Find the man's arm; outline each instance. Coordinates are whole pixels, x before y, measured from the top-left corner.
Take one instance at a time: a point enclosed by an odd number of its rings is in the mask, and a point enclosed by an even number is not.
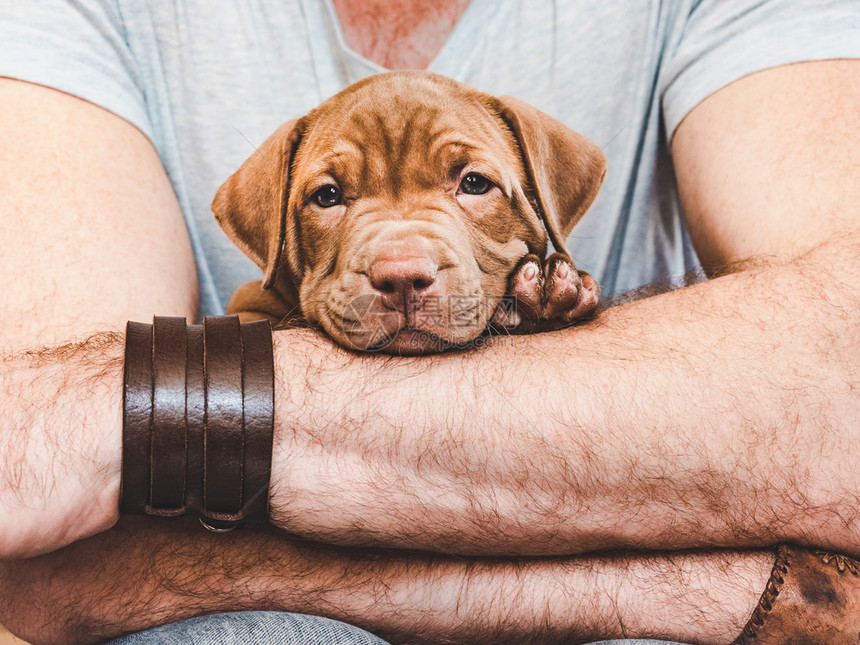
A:
[[[273,509],[277,520],[296,531],[343,542],[428,543],[431,548],[499,552],[550,552],[616,544],[755,543],[790,537],[852,549],[857,520],[845,500],[855,499],[853,476],[841,455],[853,448],[850,430],[859,417],[851,389],[856,339],[856,258],[849,231],[817,247],[798,245],[786,260],[614,310],[589,328],[522,339],[472,356],[380,361],[331,352],[300,332],[278,334],[281,379]],[[694,111],[677,134],[679,138],[708,103],[722,96],[748,110],[759,100],[748,79],[720,92]],[[822,192],[841,189],[843,214],[855,207],[849,168],[816,184]],[[814,127],[847,129],[846,116],[837,112],[833,119],[817,118]],[[856,85],[843,87],[835,105],[849,104]],[[468,414],[454,416],[451,399],[468,408]],[[833,81],[827,67],[815,83],[826,85]],[[819,215],[819,230],[839,214]],[[793,98],[799,103],[811,95],[806,87]],[[796,191],[799,182],[784,180],[785,191]],[[675,587],[683,592],[691,583],[682,577]],[[303,377],[288,376],[291,366],[300,367]],[[770,158],[753,157],[753,171]],[[845,134],[846,155],[856,148]],[[200,595],[211,589],[204,574]],[[787,150],[769,150],[784,159]],[[793,169],[808,179],[802,165]],[[761,182],[771,177],[759,168]],[[781,118],[790,120],[791,105]]]
[[[46,551],[109,527],[118,517],[122,342],[105,334],[85,341],[91,333],[122,329],[127,319],[149,320],[154,312],[195,317],[197,297],[196,271],[181,213],[155,150],[142,134],[126,122],[98,107],[59,92],[17,81],[0,78],[0,239],[3,243],[0,273],[0,307],[5,319],[0,346],[0,556]]]
[[[761,266],[609,311],[588,327],[512,340],[484,352],[423,359],[381,359],[322,349],[307,331],[277,334],[279,381],[272,520],[291,531],[333,542],[413,547],[460,552],[554,554],[625,545],[658,548],[712,545],[744,546],[791,538],[857,553],[856,475],[844,456],[857,450],[858,397],[853,392],[858,351],[858,183],[852,180],[858,163],[856,62],[796,65],[741,80],[705,101],[681,124],[675,143],[679,179],[701,248],[718,259],[734,260],[757,251],[771,258]],[[120,314],[104,309],[96,315],[116,325],[127,314],[169,306],[138,273],[147,269],[164,276],[164,268],[133,266],[110,278],[123,264],[115,255],[104,274],[85,273],[101,297],[122,293],[125,281],[142,282],[142,305],[126,294]],[[26,251],[10,265],[24,277],[28,250],[39,260],[40,243],[27,242],[38,233],[57,238],[51,247],[58,255],[62,240],[80,225],[83,194],[53,218],[68,222],[56,233],[10,231]],[[35,281],[35,288],[71,280],[53,291],[78,295],[57,300],[84,321],[89,294],[66,270]],[[157,234],[118,227],[110,219],[104,228],[126,242],[119,248],[132,258],[131,246]],[[7,222],[52,207],[45,192],[32,188],[20,194],[44,196]],[[101,187],[123,208],[129,195],[110,184]],[[90,161],[74,180],[85,181],[95,167]],[[122,227],[136,226],[141,218],[125,213]],[[11,298],[11,311],[21,310],[25,297]],[[724,235],[703,233],[705,226],[722,227]],[[106,198],[95,213],[117,205]],[[150,203],[143,195],[127,203]]]
[[[360,359],[344,353],[315,353],[293,335],[290,352],[279,351],[280,370],[304,375],[290,387],[282,380],[275,464],[282,477],[274,493],[276,520],[303,536],[344,544],[387,545],[466,553],[562,554],[612,547],[667,548],[758,545],[789,540],[860,554],[859,479],[852,455],[860,454],[857,360],[860,355],[860,122],[860,62],[835,61],[788,66],[744,78],[702,102],[680,126],[673,145],[680,186],[697,245],[709,265],[739,263],[746,268],[702,284],[606,311],[593,324],[562,332],[514,339],[482,352],[427,359]]]
[[[212,535],[193,520],[157,521],[126,517],[112,530],[40,558],[0,565],[0,616],[9,621],[7,626],[32,643],[94,643],[124,633],[207,613],[232,610],[284,610],[332,617],[367,629],[395,643],[545,644],[586,642],[623,637],[649,637],[717,645],[731,641],[740,633],[762,591],[773,564],[773,554],[766,551],[584,556],[576,558],[490,560],[390,551],[364,551],[302,541],[262,527],[251,527],[225,535]],[[5,596],[3,588],[16,590]]]

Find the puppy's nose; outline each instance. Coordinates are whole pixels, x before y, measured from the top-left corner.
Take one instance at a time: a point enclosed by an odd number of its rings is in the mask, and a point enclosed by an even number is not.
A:
[[[438,266],[432,258],[422,253],[407,253],[382,254],[373,260],[368,269],[368,277],[373,288],[397,304],[407,304],[414,303],[421,298],[422,294],[435,282]]]

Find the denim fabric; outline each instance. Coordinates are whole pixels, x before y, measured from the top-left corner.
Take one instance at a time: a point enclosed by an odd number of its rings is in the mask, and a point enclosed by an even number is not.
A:
[[[194,618],[144,631],[111,641],[112,645],[318,645],[386,645],[385,641],[361,629],[337,621],[310,615],[276,612],[260,612],[254,611],[216,614]],[[615,640],[592,645],[671,645],[662,641],[646,640]]]
[[[624,640],[620,640],[602,641],[598,643],[593,643],[590,645],[683,645],[685,644],[666,641],[662,641],[650,639],[645,640],[641,639],[626,639]]]
[[[305,645],[387,645],[385,641],[361,629],[336,621],[321,617],[292,613],[254,611],[216,614],[194,618],[140,632],[111,641],[113,645]]]

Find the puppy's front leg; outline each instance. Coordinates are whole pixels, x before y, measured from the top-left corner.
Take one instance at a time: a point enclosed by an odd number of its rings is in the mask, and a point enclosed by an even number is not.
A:
[[[555,253],[545,260],[531,254],[524,257],[509,279],[508,293],[511,298],[510,305],[503,315],[507,317],[504,326],[510,330],[520,333],[528,333],[558,329],[593,314],[599,302],[600,289],[593,277],[577,270],[569,256],[561,253]]]
[[[243,284],[234,291],[225,313],[238,315],[241,322],[265,319],[269,320],[273,327],[290,322],[297,318],[301,318],[301,314],[297,307],[286,301],[276,292],[271,289],[264,289],[261,280]]]

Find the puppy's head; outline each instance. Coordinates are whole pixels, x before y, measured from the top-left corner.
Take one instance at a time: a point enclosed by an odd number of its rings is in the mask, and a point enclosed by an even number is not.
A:
[[[500,306],[510,275],[524,254],[545,255],[548,239],[562,252],[567,235],[595,198],[604,177],[606,160],[595,144],[540,111],[512,97],[497,98],[431,73],[399,72],[370,77],[344,90],[301,119],[285,123],[220,188],[212,205],[216,218],[235,243],[264,270],[264,284],[343,345],[360,350],[382,349],[396,353],[423,353],[471,341],[485,329]]]

